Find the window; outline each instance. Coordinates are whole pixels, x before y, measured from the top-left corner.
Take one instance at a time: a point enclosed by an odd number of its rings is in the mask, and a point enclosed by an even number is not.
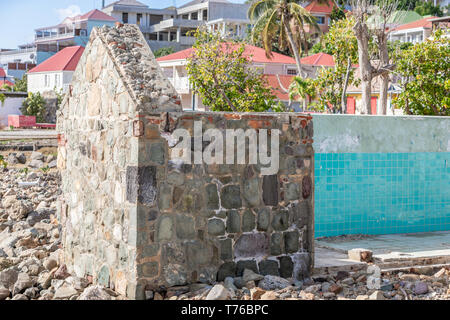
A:
[[[124,12],[123,14],[122,12],[122,19],[123,23],[128,23],[128,13]]]
[[[192,14],[191,12],[191,20],[198,20],[198,13],[197,12],[193,12]]]
[[[297,69],[289,68],[287,70],[287,74],[290,75],[297,75]]]
[[[137,25],[140,25],[141,23],[142,18],[142,14],[138,13],[137,16]]]
[[[203,20],[205,20],[206,22],[208,14],[208,12],[206,8],[204,11],[203,9]]]
[[[183,16],[182,14],[182,19],[188,20],[188,14],[184,14]]]
[[[45,87],[49,87],[50,85],[50,76],[48,75],[43,76],[45,77],[44,81],[45,85]]]
[[[325,17],[321,16],[314,16],[316,19],[318,24],[321,25],[325,24]]]
[[[59,87],[60,86],[59,79],[59,75],[57,74],[55,74],[55,87]]]

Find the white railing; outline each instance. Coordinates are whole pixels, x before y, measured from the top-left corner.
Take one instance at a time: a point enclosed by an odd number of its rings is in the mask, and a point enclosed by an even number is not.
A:
[[[185,94],[189,93],[190,89],[190,86],[188,77],[179,77],[177,78],[169,78],[169,80],[172,84],[177,92],[180,94]]]

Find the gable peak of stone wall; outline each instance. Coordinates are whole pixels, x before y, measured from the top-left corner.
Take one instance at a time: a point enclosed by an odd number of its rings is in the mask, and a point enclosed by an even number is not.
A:
[[[146,41],[141,31],[137,26],[128,24],[116,24],[115,27],[104,26],[95,30],[94,36],[99,37],[106,46],[107,50],[127,87],[130,89],[132,98],[136,100],[137,112],[182,111],[181,102],[179,96],[170,82],[164,75]]]
[[[114,27],[104,26],[100,28],[93,28],[87,48],[98,39],[100,39],[105,49],[106,54],[110,57],[117,72],[122,82],[136,106],[137,113],[148,113],[174,111],[182,111],[181,101],[179,96],[170,82],[164,75],[146,41],[139,28],[135,25],[123,24],[118,24]],[[79,66],[88,60],[87,56],[83,56],[77,68],[84,68],[84,66]],[[85,50],[84,55],[88,55],[92,54],[91,50]],[[97,54],[94,60],[104,59]],[[77,72],[75,72],[73,81],[77,78]]]

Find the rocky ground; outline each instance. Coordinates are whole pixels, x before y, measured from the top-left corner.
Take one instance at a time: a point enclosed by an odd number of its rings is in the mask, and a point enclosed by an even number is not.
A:
[[[61,228],[56,218],[56,200],[60,192],[59,187],[60,178],[56,169],[16,168],[11,164],[16,157],[18,163],[35,161],[41,161],[37,167],[44,168],[54,160],[50,155],[45,155],[35,152],[26,156],[19,153],[5,157],[11,161],[0,174],[0,300],[58,300],[62,299],[95,300],[126,299],[110,289],[92,284],[92,277],[81,278],[68,274],[65,265],[59,263],[61,248]],[[431,300],[450,299],[450,268],[431,268],[412,269],[405,273],[381,273],[377,266],[371,264],[366,271],[351,272],[341,271],[336,274],[326,275],[316,275],[303,281],[296,281],[269,275],[260,275],[246,269],[241,277],[229,278],[219,284],[192,284],[188,286],[174,287],[164,292],[146,291],[146,298],[150,300],[217,300],[221,299],[244,300],[319,300],[327,299],[378,300],[390,299],[397,300]]]

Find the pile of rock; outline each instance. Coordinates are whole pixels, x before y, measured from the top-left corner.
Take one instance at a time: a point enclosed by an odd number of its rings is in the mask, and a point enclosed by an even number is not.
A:
[[[450,268],[442,268],[436,272],[431,268],[412,270],[408,273],[386,274],[380,274],[380,284],[374,286],[372,282],[367,281],[368,277],[374,276],[373,269],[379,267],[372,265],[368,271],[353,272],[341,271],[333,275],[316,276],[302,281],[295,281],[291,279],[284,279],[277,276],[269,275],[262,276],[246,268],[242,277],[228,278],[214,286],[203,284],[196,284],[188,286],[174,287],[165,292],[146,292],[147,299],[160,300],[164,299],[173,300],[389,300],[445,300],[450,298]]]
[[[40,152],[35,151],[31,153],[31,154],[28,160],[25,153],[21,152],[15,153],[17,152],[10,152],[6,158],[6,162],[8,163],[8,166],[14,166],[20,164],[26,165],[31,168],[36,168],[38,169],[46,167],[51,168],[56,168],[57,164],[56,157],[54,154],[47,155],[47,156]]]
[[[0,299],[25,300],[36,299],[40,300],[57,299],[99,299],[104,300],[121,298],[111,290],[91,285],[92,279],[79,278],[68,274],[65,266],[59,263],[61,247],[60,235],[61,231],[56,218],[56,200],[60,192],[59,187],[60,178],[58,173],[31,172],[26,173],[11,169],[3,171],[0,178]]]

